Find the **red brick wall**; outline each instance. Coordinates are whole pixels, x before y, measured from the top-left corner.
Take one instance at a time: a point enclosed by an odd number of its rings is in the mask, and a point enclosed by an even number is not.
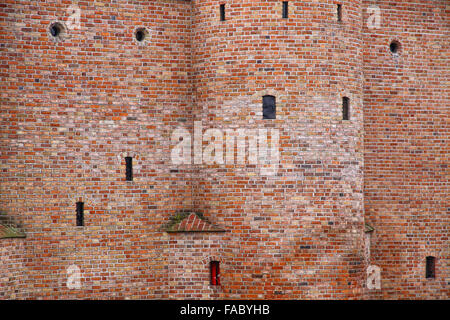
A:
[[[7,299],[14,299],[21,296],[22,292],[19,293],[18,282],[24,282],[24,277],[27,273],[25,264],[26,262],[23,256],[24,248],[24,244],[23,240],[13,239],[1,239],[0,254],[0,300]]]
[[[229,269],[233,267],[229,265],[223,240],[221,233],[196,233],[186,234],[179,233],[170,235],[168,250],[169,267],[168,272],[168,281],[165,288],[170,299],[219,299],[227,297],[226,293],[232,280],[229,275]],[[220,272],[221,286],[216,286],[210,285],[210,261],[220,261]]]
[[[68,30],[57,43],[47,32],[52,21],[69,22],[68,2],[54,1],[4,1],[0,5],[0,98],[2,117],[0,121],[0,210],[16,219],[24,228],[28,238],[1,240],[0,298],[258,298],[281,299],[342,298],[448,298],[448,166],[448,40],[448,7],[445,2],[315,1],[289,1],[289,19],[281,19],[281,1],[213,0],[103,1],[78,1],[81,12],[80,29]],[[280,134],[280,163],[276,176],[261,175],[261,164],[174,165],[170,157],[173,129],[184,127],[192,133],[193,121],[200,121],[205,129],[277,129]],[[166,234],[160,228],[181,209],[196,209],[212,222],[228,230],[224,233]],[[367,262],[382,267],[382,291],[365,290]],[[262,120],[262,96],[268,93],[277,97],[277,120]],[[377,4],[383,9],[381,29],[368,30],[366,6]],[[67,289],[67,269],[74,264],[81,270],[81,289]],[[221,287],[209,285],[209,261],[221,261]],[[424,280],[426,255],[437,256],[437,280]],[[75,202],[85,202],[85,227],[75,227]],[[374,227],[369,256],[363,233],[364,218]],[[134,182],[125,181],[125,156],[133,156]],[[391,39],[399,40],[403,48],[396,59],[387,51]],[[350,121],[342,121],[342,99],[345,95],[350,98]],[[133,34],[137,27],[147,27],[148,35],[144,43],[137,43]],[[226,2],[226,21],[219,22],[219,6]],[[343,4],[343,22],[337,22],[337,3]]]
[[[13,240],[22,243],[16,253],[25,266],[23,274],[14,281],[18,298],[159,298],[168,296],[163,287],[167,281],[167,243],[159,229],[173,211],[191,206],[191,189],[187,171],[171,172],[170,135],[173,129],[189,120],[191,104],[190,65],[190,3],[185,1],[77,1],[81,11],[81,29],[67,30],[64,41],[54,42],[48,32],[48,27],[54,21],[68,22],[70,1],[15,1],[7,0],[0,3],[1,129],[1,192],[0,209],[10,215],[19,217],[28,236],[26,240]],[[82,290],[68,290],[66,269],[76,264],[82,271]],[[85,204],[85,227],[75,227],[75,203],[81,199]],[[128,154],[134,158],[134,182],[125,182],[125,159]],[[148,27],[148,41],[137,43],[133,36],[137,27]],[[6,295],[13,298],[12,291],[8,289]]]
[[[381,10],[381,21],[379,29],[364,28],[364,75],[365,179],[364,183],[366,220],[375,228],[371,243],[371,264],[381,267],[381,290],[370,291],[370,298],[406,298],[410,299],[439,298],[449,299],[450,256],[449,247],[449,142],[449,23],[450,14],[448,1],[365,1],[365,7],[378,6]],[[436,256],[436,279],[425,279],[425,256]],[[389,45],[393,39],[402,44],[398,56],[390,54]]]

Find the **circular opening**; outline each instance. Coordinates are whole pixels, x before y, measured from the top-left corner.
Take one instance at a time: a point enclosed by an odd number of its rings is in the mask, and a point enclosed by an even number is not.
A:
[[[53,37],[57,37],[62,33],[63,29],[63,27],[61,23],[53,23],[50,27],[50,33]]]
[[[135,33],[135,37],[138,42],[142,42],[146,38],[147,32],[144,28],[140,28],[138,29],[137,29]]]
[[[400,48],[400,43],[397,41],[392,41],[390,44],[390,51],[393,53],[398,53]]]

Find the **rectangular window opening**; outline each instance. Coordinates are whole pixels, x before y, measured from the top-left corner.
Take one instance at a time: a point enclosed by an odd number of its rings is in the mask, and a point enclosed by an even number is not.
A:
[[[84,202],[77,202],[76,205],[76,225],[79,226],[84,226]]]
[[[270,95],[265,95],[267,96],[263,96],[263,119],[276,119],[276,99],[275,97]]]
[[[350,118],[350,99],[347,97],[343,97],[343,103],[342,107],[343,113],[343,120],[349,120]]]
[[[225,4],[220,4],[220,21],[225,21]]]
[[[220,265],[219,261],[211,261],[210,264],[210,284],[213,285],[217,286],[220,285]]]
[[[126,165],[126,180],[129,181],[133,181],[133,174],[132,161],[132,157],[125,157]]]
[[[426,257],[426,278],[435,278],[435,257],[431,256],[427,256],[429,257]]]
[[[342,22],[342,4],[337,4],[337,18],[338,22]]]
[[[282,8],[282,18],[287,19],[288,17],[288,1],[283,1]]]

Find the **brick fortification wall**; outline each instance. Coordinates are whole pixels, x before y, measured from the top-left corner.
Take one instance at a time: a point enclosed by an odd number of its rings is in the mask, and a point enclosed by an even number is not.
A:
[[[446,1],[421,2],[339,1],[289,1],[289,19],[282,19],[282,1],[227,0],[77,1],[81,16],[79,28],[70,28],[70,3],[59,1],[5,1],[0,4],[0,151],[0,211],[15,218],[27,234],[27,239],[0,239],[0,298],[164,298],[301,299],[327,298],[348,299],[377,298],[448,297],[448,215],[446,197],[448,191],[448,8]],[[224,164],[198,163],[175,165],[171,158],[173,130],[185,127],[194,138],[194,124],[222,133],[224,141],[239,129],[263,129],[279,133],[280,162],[273,174],[267,174],[265,158],[252,164],[249,150],[245,163],[237,163],[238,146],[233,159],[224,158]],[[165,233],[161,229],[179,210],[194,210],[227,232]],[[366,270],[368,263],[382,267],[382,290],[366,291]],[[368,5],[381,7],[382,26],[375,30],[366,27]],[[263,119],[262,100],[266,94],[276,97],[276,119]],[[429,254],[437,257],[436,280],[424,280],[424,260]],[[67,288],[68,268],[76,265],[81,271],[81,288]],[[220,261],[221,286],[209,285],[209,261]],[[85,204],[85,227],[77,227],[75,210],[78,200]],[[56,40],[49,34],[49,26],[57,20],[67,27]],[[125,156],[133,157],[134,181],[125,181]],[[343,120],[342,97],[350,100],[350,120]],[[401,42],[401,51],[395,56],[388,51],[391,39]],[[364,235],[364,220],[374,227],[369,247]],[[139,28],[146,28],[145,41],[137,42],[133,33]],[[225,4],[225,21],[220,21],[219,4]],[[342,22],[337,19],[337,4],[342,4]]]
[[[364,80],[365,179],[364,183],[366,221],[375,227],[371,242],[371,264],[381,267],[381,289],[371,293],[370,298],[403,298],[416,299],[433,298],[448,299],[450,291],[450,275],[449,228],[450,224],[449,187],[449,147],[450,143],[449,98],[449,60],[450,52],[449,39],[450,3],[446,1],[366,1],[365,7],[378,6],[381,10],[380,28],[368,28],[365,24],[364,35]],[[425,279],[425,263],[427,255],[436,257],[436,279]],[[391,41],[397,41],[400,45],[398,53],[393,55],[388,48]]]
[[[80,29],[68,29],[70,3],[59,1],[8,1],[0,3],[1,127],[1,211],[18,218],[27,233],[27,239],[2,240],[1,244],[22,242],[12,257],[8,250],[1,251],[2,261],[23,266],[21,275],[0,277],[1,281],[7,281],[8,289],[1,292],[3,298],[163,298],[167,296],[164,287],[167,282],[167,236],[158,230],[172,212],[191,206],[190,172],[171,172],[170,134],[179,124],[190,119],[191,89],[189,78],[190,66],[190,3],[185,1],[77,1],[81,14]],[[69,290],[66,285],[70,265],[80,267],[82,289]],[[55,40],[49,33],[49,25],[56,20],[67,26],[60,39]],[[76,201],[84,201],[85,213],[85,227],[76,227]],[[133,157],[134,181],[125,181],[125,156]],[[135,41],[134,32],[139,27],[147,27],[148,35],[142,43]]]

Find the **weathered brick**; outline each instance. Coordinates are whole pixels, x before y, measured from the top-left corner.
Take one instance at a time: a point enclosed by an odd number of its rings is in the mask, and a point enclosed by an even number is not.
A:
[[[384,1],[366,0],[324,1],[289,1],[289,19],[281,18],[281,1],[216,0],[100,1],[77,2],[81,13],[80,28],[69,29],[68,1],[8,1],[0,6],[0,92],[2,117],[0,123],[0,210],[21,224],[27,239],[0,239],[0,298],[110,298],[279,299],[448,298],[449,255],[448,234],[449,71],[448,7],[445,1]],[[173,165],[171,134],[181,126],[194,136],[194,122],[202,121],[203,131],[212,128],[237,137],[236,129],[279,131],[280,161],[274,176],[261,174],[268,164],[224,160],[224,164]],[[207,228],[226,232],[164,232],[163,226],[185,212],[201,212],[205,217],[182,222],[182,230],[203,231]],[[366,290],[366,270],[369,264],[381,266],[382,290]],[[262,98],[266,95],[276,96],[276,119],[263,119]],[[81,289],[67,287],[69,266],[77,266],[81,272]],[[425,256],[437,256],[436,279],[425,279]],[[382,20],[379,28],[368,28],[369,6],[379,6]],[[209,261],[220,261],[220,286],[210,286]],[[84,227],[75,226],[75,205],[84,201]],[[52,38],[48,27],[58,21],[66,28],[58,38]],[[342,120],[342,97],[350,97],[350,120]],[[125,159],[133,157],[133,181],[125,180]],[[393,55],[388,47],[392,40],[400,41],[400,53]],[[146,28],[145,40],[138,42],[134,34],[138,28]],[[219,20],[219,5],[226,2],[226,21]],[[337,3],[343,4],[342,22],[337,22]],[[375,230],[365,235],[365,222]],[[236,157],[244,148],[236,147]]]

